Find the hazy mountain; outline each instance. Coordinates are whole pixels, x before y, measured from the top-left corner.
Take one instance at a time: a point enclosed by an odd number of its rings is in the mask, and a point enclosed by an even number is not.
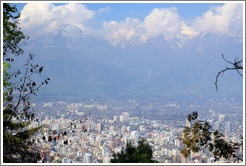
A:
[[[51,78],[50,84],[41,90],[40,94],[66,95],[70,95],[80,97],[94,97],[115,96],[119,95],[128,96],[154,96],[177,95],[189,94],[208,95],[218,94],[215,89],[214,84],[217,72],[221,70],[227,65],[220,56],[222,52],[228,60],[232,60],[236,57],[242,58],[243,44],[233,39],[220,37],[219,39],[214,36],[206,36],[202,39],[194,39],[186,42],[184,46],[180,48],[176,43],[168,42],[161,39],[149,41],[143,44],[139,44],[134,46],[116,47],[111,46],[108,42],[91,37],[72,37],[64,36],[61,32],[55,35],[45,36],[28,42],[26,49],[30,52],[36,54],[38,62],[45,66],[45,74]],[[219,95],[242,95],[243,85],[242,87],[243,79],[235,72],[228,71],[219,81]]]

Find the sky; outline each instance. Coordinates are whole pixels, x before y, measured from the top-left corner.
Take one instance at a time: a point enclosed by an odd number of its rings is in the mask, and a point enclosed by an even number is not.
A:
[[[243,4],[235,3],[148,3],[118,3],[114,4],[110,3],[90,3],[80,4],[82,3],[70,4],[31,3],[27,4],[16,4],[20,12],[21,10],[20,24],[24,32],[28,33],[33,38],[51,33],[55,33],[61,30],[70,31],[69,35],[77,35],[78,31],[80,31],[80,35],[89,35],[106,40],[113,45],[124,45],[130,43],[143,43],[150,39],[157,37],[161,37],[165,40],[176,40],[182,45],[184,41],[186,41],[198,36],[202,36],[206,34],[223,35],[234,37],[242,38],[243,26]]]
[[[102,96],[118,94],[131,95],[158,95],[162,96],[173,92],[187,94],[216,94],[214,84],[216,73],[224,68],[226,64],[221,57],[222,52],[231,62],[237,57],[243,60],[244,28],[244,4],[240,2],[208,3],[125,3],[120,2],[114,3],[59,3],[36,2],[32,3],[15,3],[20,13],[19,23],[22,31],[30,36],[25,49],[37,56],[46,69],[51,78],[49,86],[45,89],[47,93],[56,93],[86,95]],[[242,95],[242,78],[233,72],[227,72],[219,82],[220,89],[219,93]]]

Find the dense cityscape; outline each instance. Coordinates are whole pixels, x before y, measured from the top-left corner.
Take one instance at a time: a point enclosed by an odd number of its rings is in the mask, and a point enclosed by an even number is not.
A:
[[[120,152],[126,148],[127,142],[131,142],[135,147],[138,143],[138,141],[144,138],[152,148],[153,152],[153,158],[159,162],[168,163],[211,163],[215,161],[207,149],[195,154],[191,154],[190,158],[184,158],[181,154],[179,149],[183,147],[179,137],[185,127],[191,125],[186,119],[187,115],[193,111],[197,111],[199,115],[199,120],[207,120],[211,125],[213,129],[217,129],[223,133],[226,141],[239,142],[243,134],[243,130],[242,103],[238,103],[235,99],[230,99],[204,98],[197,96],[187,96],[180,98],[164,98],[130,99],[99,101],[93,99],[83,102],[69,102],[65,101],[43,102],[37,102],[32,104],[32,108],[36,111],[36,119],[27,127],[31,128],[44,125],[40,131],[33,136],[35,143],[33,146],[34,149],[40,150],[43,157],[40,162],[57,163],[109,163],[112,158],[114,153]],[[242,156],[242,148],[237,151],[239,156]],[[224,162],[222,158],[219,162]]]

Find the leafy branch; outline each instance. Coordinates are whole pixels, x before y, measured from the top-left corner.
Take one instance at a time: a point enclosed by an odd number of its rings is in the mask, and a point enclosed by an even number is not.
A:
[[[7,3],[3,3],[3,93],[3,154],[3,163],[24,162],[36,162],[40,155],[40,153],[36,153],[30,150],[28,142],[30,142],[30,137],[41,128],[41,126],[34,128],[28,129],[27,127],[34,119],[34,114],[31,109],[30,98],[31,95],[36,95],[37,92],[42,85],[47,84],[50,79],[46,78],[43,82],[39,83],[34,80],[36,73],[40,76],[44,66],[33,65],[32,61],[35,55],[29,54],[28,59],[22,67],[23,72],[19,71],[13,71],[12,66],[14,61],[17,56],[21,55],[21,57],[25,56],[24,51],[21,47],[30,38],[23,33],[19,27],[19,23],[18,19],[20,15],[17,11],[16,6]]]
[[[219,159],[223,157],[229,161],[230,159],[234,158],[234,162],[237,161],[243,161],[243,159],[236,154],[236,150],[243,146],[242,141],[239,145],[238,143],[226,142],[224,138],[223,139],[224,135],[217,130],[213,131],[214,132],[210,131],[211,127],[209,123],[207,121],[203,121],[195,120],[198,118],[198,114],[196,111],[188,115],[187,119],[189,122],[194,121],[194,122],[191,128],[186,126],[183,131],[184,132],[180,135],[180,139],[183,144],[183,148],[181,149],[180,150],[182,155],[187,158],[190,154],[192,152],[196,153],[204,149],[208,148],[208,149],[212,154],[214,158],[214,161],[218,161]]]

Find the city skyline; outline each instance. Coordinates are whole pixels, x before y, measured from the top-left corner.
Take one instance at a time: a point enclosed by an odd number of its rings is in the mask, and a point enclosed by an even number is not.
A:
[[[109,163],[112,158],[113,153],[119,152],[126,147],[127,142],[131,142],[133,146],[137,146],[138,141],[144,138],[151,146],[153,150],[153,158],[159,162],[171,164],[174,163],[213,163],[214,158],[210,154],[207,149],[202,152],[192,154],[190,158],[185,158],[181,155],[180,150],[183,146],[182,142],[179,140],[180,134],[185,126],[190,125],[185,119],[187,114],[195,110],[199,113],[199,120],[204,120],[210,123],[212,130],[218,130],[226,135],[224,137],[225,141],[239,142],[243,132],[243,123],[241,113],[242,107],[239,103],[218,99],[201,99],[203,105],[199,104],[199,99],[194,98],[190,98],[185,101],[181,101],[167,98],[168,99],[157,100],[135,99],[119,101],[115,100],[114,103],[108,103],[104,101],[82,102],[73,103],[61,101],[47,103],[43,102],[33,103],[31,107],[35,109],[38,121],[31,124],[30,128],[45,124],[41,131],[35,135],[36,148],[42,147],[47,150],[45,154],[46,158],[45,162],[78,163]],[[71,128],[70,123],[76,124],[76,127]],[[242,148],[238,153],[243,154]],[[218,107],[219,102],[222,106]],[[224,162],[223,159],[218,162]],[[56,134],[52,134],[55,130]],[[49,140],[50,135],[52,139]]]

